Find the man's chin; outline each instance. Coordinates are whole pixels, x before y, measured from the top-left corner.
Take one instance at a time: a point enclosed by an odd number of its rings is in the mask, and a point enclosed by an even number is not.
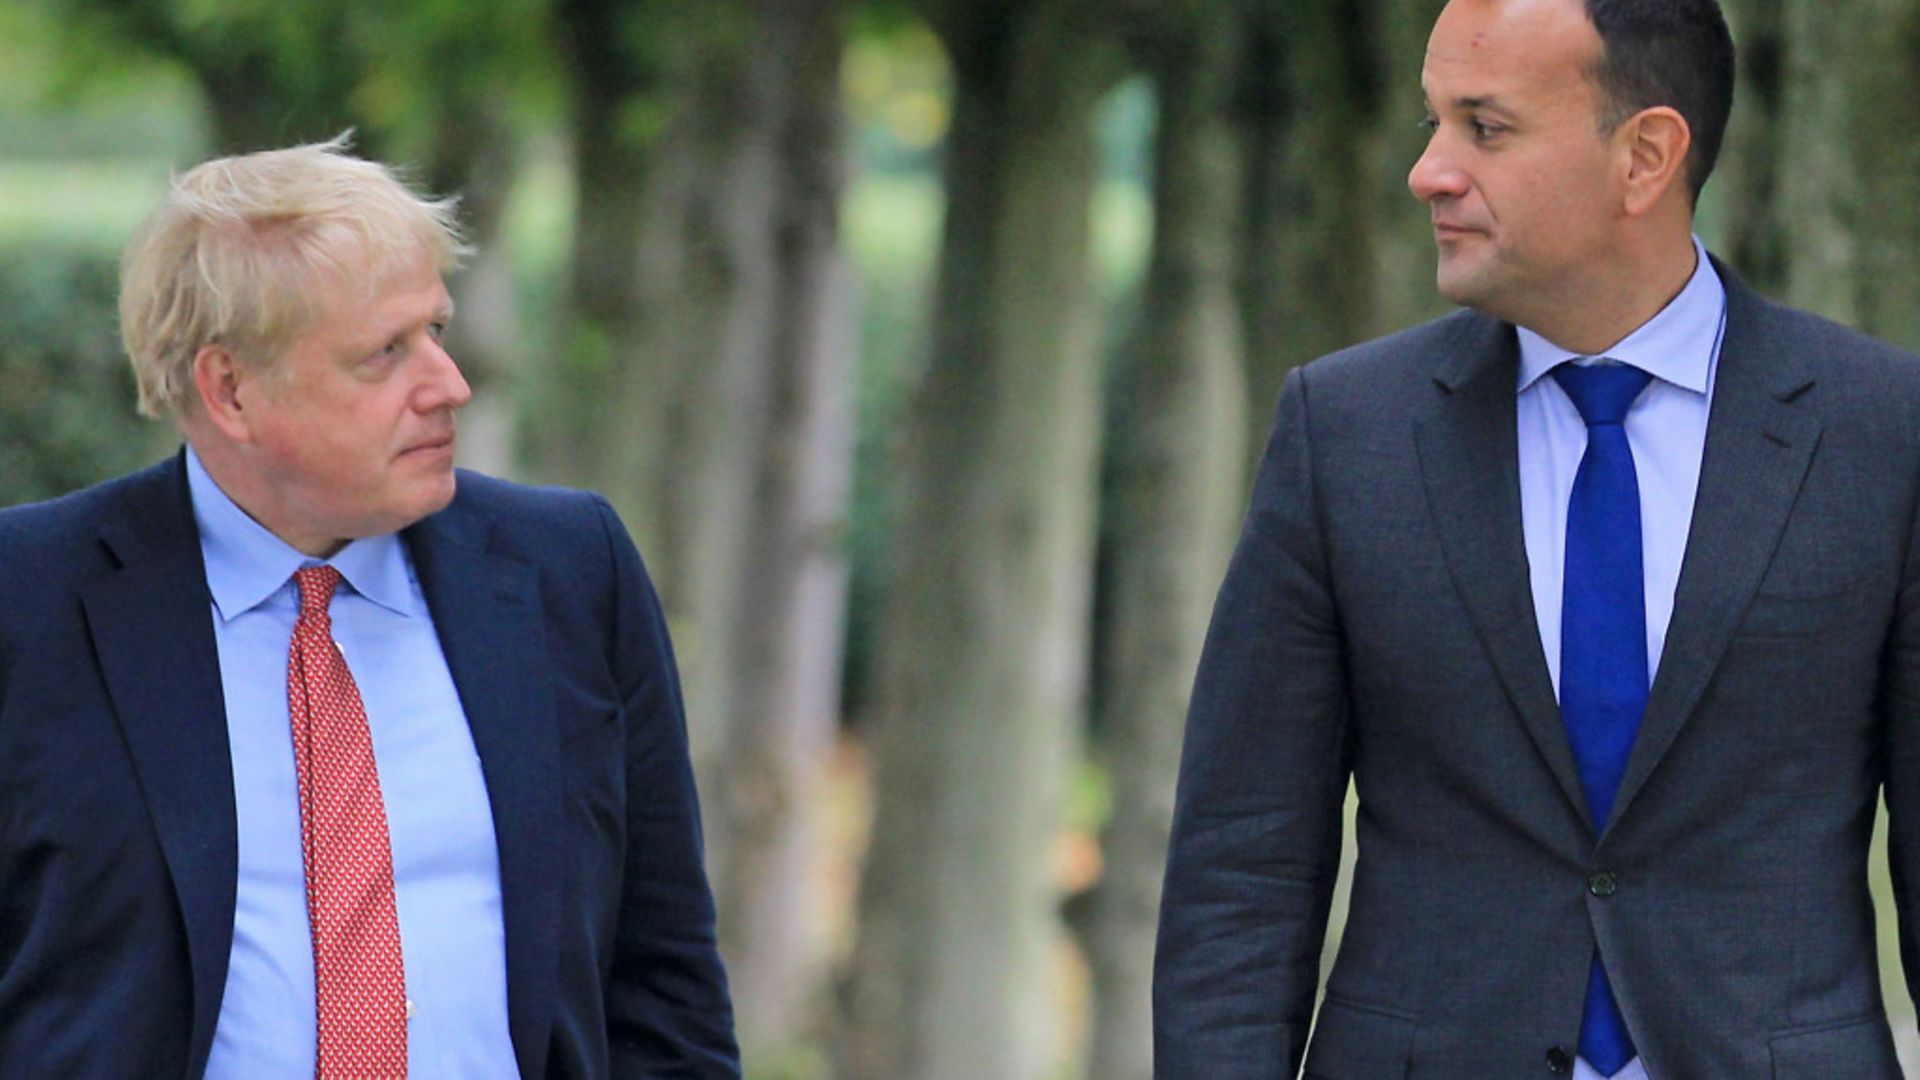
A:
[[[1440,295],[1449,302],[1462,307],[1481,308],[1488,299],[1487,283],[1483,274],[1476,272],[1477,268],[1465,265],[1461,259],[1442,256],[1436,269],[1436,287]]]
[[[457,486],[457,474],[450,468],[435,489],[426,494],[424,501],[425,510],[419,517],[425,517],[443,510],[453,501]]]
[[[390,531],[399,531],[439,512],[451,504],[456,492],[456,474],[449,468],[444,475],[435,477],[431,482],[423,481],[410,492],[410,497],[398,505],[401,511],[394,516],[401,519]]]

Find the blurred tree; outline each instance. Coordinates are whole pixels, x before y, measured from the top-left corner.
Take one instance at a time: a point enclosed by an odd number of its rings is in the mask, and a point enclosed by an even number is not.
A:
[[[535,455],[553,474],[610,492],[649,555],[680,644],[722,934],[747,1053],[776,1053],[802,1038],[825,958],[817,904],[819,786],[837,725],[847,580],[842,538],[852,457],[852,298],[837,229],[845,170],[839,98],[840,33],[832,0],[711,0],[635,4],[561,0],[557,10],[570,73],[578,189],[572,273],[572,330],[531,422]]]
[[[1446,0],[1383,0],[1365,7],[1372,16],[1366,36],[1377,80],[1375,121],[1365,129],[1371,132],[1369,158],[1374,180],[1369,186],[1376,281],[1372,335],[1412,326],[1450,308],[1435,289],[1435,250],[1428,208],[1410,196],[1406,176],[1426,145],[1427,135],[1419,123],[1424,114],[1421,75],[1428,35]],[[1309,7],[1312,0],[1294,0]],[[1273,399],[1262,404],[1271,409]]]
[[[1910,0],[1880,0],[1843,11],[1805,0],[1788,0],[1773,11],[1755,2],[1737,5],[1738,26],[1761,43],[1742,88],[1758,89],[1756,104],[1769,131],[1757,136],[1750,118],[1736,147],[1749,155],[1737,167],[1736,211],[1745,219],[1731,226],[1737,255],[1752,261],[1763,280],[1776,273],[1786,301],[1911,348],[1920,346],[1920,253],[1912,239],[1920,227],[1920,149],[1906,133],[1920,116],[1920,12]]]
[[[69,54],[77,78],[110,78],[119,52],[129,50],[168,57],[182,64],[203,87],[217,153],[236,153],[324,139],[357,122],[349,102],[368,71],[368,16],[377,8],[363,0],[285,0],[270,5],[226,0],[184,5],[157,0],[49,0],[74,36]]]
[[[1864,219],[1864,189],[1849,137],[1857,121],[1850,111],[1851,81],[1869,43],[1864,35],[1878,32],[1878,22],[1836,17],[1831,5],[1801,0],[1781,0],[1782,35],[1793,44],[1786,52],[1776,194],[1783,212],[1778,215],[1784,248],[1790,255],[1786,267],[1784,300],[1792,304],[1850,324],[1858,318],[1858,296],[1852,273],[1858,268],[1862,239],[1852,227]],[[1846,65],[1833,63],[1836,56],[1850,57]]]
[[[532,469],[549,480],[606,490],[651,561],[665,599],[677,607],[676,576],[659,540],[666,510],[635,484],[614,483],[622,456],[640,449],[653,461],[668,441],[664,392],[648,399],[653,408],[634,416],[623,416],[617,391],[644,363],[641,275],[642,239],[648,215],[659,201],[650,191],[664,105],[655,95],[665,76],[649,45],[653,29],[644,18],[662,5],[620,3],[615,0],[554,0],[553,18],[565,84],[575,186],[564,328],[559,346],[526,388],[529,406],[520,431]]]
[[[1825,7],[1818,17],[1845,24],[1855,37],[1845,53],[1829,55],[1819,64],[1820,78],[1832,78],[1835,71],[1846,72],[1850,148],[1860,179],[1860,216],[1848,223],[1860,241],[1852,277],[1857,289],[1857,328],[1909,349],[1920,349],[1920,213],[1920,142],[1912,134],[1920,122],[1920,5],[1911,0],[1870,0],[1844,8]],[[1805,144],[1818,144],[1821,132],[1801,130],[1795,136]],[[1848,63],[1835,64],[1834,55],[1847,55]]]
[[[1716,246],[1749,284],[1773,296],[1785,294],[1787,255],[1776,197],[1785,130],[1782,122],[1785,50],[1779,0],[1729,0],[1724,7],[1738,48],[1738,84],[1721,163],[1704,197],[1702,211],[1718,208],[1722,224]]]
[[[839,226],[845,172],[843,120],[839,102],[841,40],[833,0],[760,0],[757,55],[750,65],[766,103],[767,169],[774,188],[754,237],[772,268],[767,309],[754,326],[746,388],[763,397],[732,435],[750,443],[752,473],[741,488],[746,502],[727,629],[726,666],[716,681],[731,687],[723,758],[709,788],[719,809],[714,880],[721,902],[721,942],[730,959],[742,1041],[750,1048],[790,1048],[800,1042],[816,1019],[826,960],[819,894],[825,773],[838,725],[848,577],[845,536],[853,457],[853,300]]]
[[[927,0],[918,6],[948,47],[957,86],[945,165],[948,202],[928,371],[916,391],[907,432],[894,587],[887,600],[876,667],[876,818],[861,887],[859,927],[838,1076],[876,1078],[1031,1080],[1058,1067],[1062,1023],[1054,1002],[1059,900],[1051,861],[1083,698],[1098,433],[1098,343],[1090,290],[1089,203],[1094,176],[1093,109],[1121,70],[1107,6],[1087,0]]]
[[[1248,7],[1252,61],[1246,65],[1241,114],[1251,148],[1247,178],[1245,300],[1252,457],[1257,461],[1285,373],[1297,365],[1372,335],[1379,287],[1374,229],[1382,201],[1409,201],[1403,183],[1381,181],[1383,144],[1398,150],[1406,139],[1380,137],[1383,56],[1377,55],[1379,31],[1372,23],[1374,5],[1358,0],[1257,0]],[[1418,120],[1417,97],[1404,108],[1385,111],[1390,120]]]
[[[1108,500],[1102,511],[1107,571],[1102,582],[1103,646],[1096,752],[1111,778],[1112,813],[1101,836],[1103,873],[1085,903],[1072,908],[1093,976],[1093,1026],[1083,1075],[1101,1080],[1151,1080],[1152,1072],[1151,974],[1161,886],[1187,700],[1214,596],[1231,548],[1243,491],[1247,414],[1237,276],[1242,232],[1243,142],[1232,107],[1246,32],[1239,0],[1161,0],[1143,6],[1128,23],[1137,60],[1151,78],[1160,100],[1154,150],[1154,237],[1134,362],[1120,375],[1111,405]]]

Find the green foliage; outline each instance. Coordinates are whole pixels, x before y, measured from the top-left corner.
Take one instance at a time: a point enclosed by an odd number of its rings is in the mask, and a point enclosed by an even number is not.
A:
[[[864,710],[877,640],[881,601],[891,578],[891,550],[895,496],[890,468],[896,452],[892,437],[904,409],[907,393],[924,365],[921,344],[925,334],[942,208],[940,188],[930,177],[862,175],[845,204],[844,237],[860,280],[860,362],[856,375],[857,417],[855,477],[847,540],[851,571],[844,682],[845,710],[855,718]]]
[[[924,173],[932,169],[950,122],[953,79],[946,51],[929,28],[896,9],[887,17],[858,18],[843,59],[842,87],[863,170],[900,174]]]
[[[116,314],[117,268],[115,260],[92,246],[0,252],[0,325],[7,328],[4,345],[0,345],[0,505],[45,499],[151,463],[171,440],[171,430],[136,417],[134,383],[119,342]]]
[[[108,59],[114,48],[75,24],[59,22],[44,4],[22,3],[0,5],[0,120],[0,161],[9,166],[27,162],[70,162],[76,160],[172,160],[185,148],[203,144],[202,119],[196,90],[176,68],[125,56]],[[11,186],[0,180],[0,192],[11,192]]]
[[[19,252],[23,258],[40,259],[43,244],[58,249],[88,249],[110,260],[164,193],[167,176],[165,165],[115,162],[53,162],[0,160],[0,251]]]

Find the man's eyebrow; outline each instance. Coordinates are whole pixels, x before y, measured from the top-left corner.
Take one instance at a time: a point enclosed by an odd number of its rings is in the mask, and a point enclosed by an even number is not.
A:
[[[1472,110],[1487,109],[1507,111],[1498,97],[1493,95],[1484,96],[1465,96],[1454,99],[1453,108],[1464,110]]]

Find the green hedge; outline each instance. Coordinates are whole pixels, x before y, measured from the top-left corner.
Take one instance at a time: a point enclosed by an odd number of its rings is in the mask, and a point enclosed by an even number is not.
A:
[[[116,308],[117,268],[115,256],[90,246],[41,247],[0,249],[0,505],[38,500],[71,491],[153,461],[175,441],[170,427],[144,420],[135,413],[135,386],[119,342]]]

